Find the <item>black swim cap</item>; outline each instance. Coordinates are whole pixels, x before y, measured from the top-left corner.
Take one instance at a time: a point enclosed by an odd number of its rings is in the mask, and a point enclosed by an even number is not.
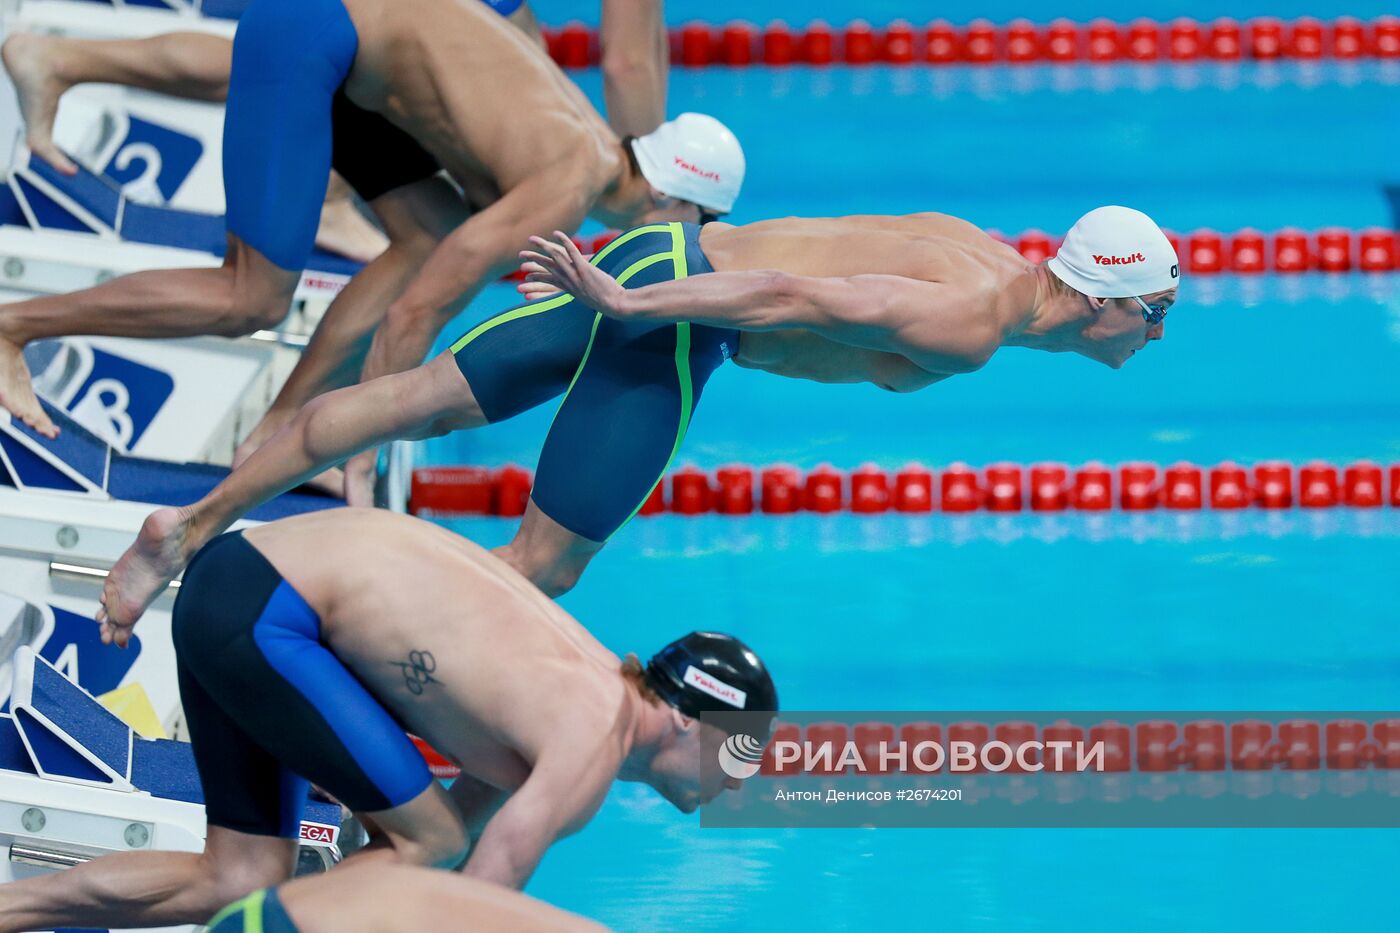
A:
[[[648,663],[645,674],[646,681],[661,698],[687,716],[698,719],[700,712],[778,711],[778,699],[775,686],[764,664],[751,649],[734,637],[716,632],[693,632],[663,647]]]

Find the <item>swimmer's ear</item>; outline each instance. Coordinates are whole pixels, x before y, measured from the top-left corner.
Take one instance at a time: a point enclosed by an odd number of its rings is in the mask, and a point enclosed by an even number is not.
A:
[[[1086,296],[1089,306],[1096,312],[1103,310],[1109,299]]]

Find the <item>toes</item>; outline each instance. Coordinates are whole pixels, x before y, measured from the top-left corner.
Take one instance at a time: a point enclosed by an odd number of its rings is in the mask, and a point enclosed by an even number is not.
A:
[[[53,440],[58,436],[59,430],[53,422],[48,419],[34,416],[30,416],[23,419],[28,426],[41,435],[48,439]]]
[[[55,147],[41,144],[36,146],[31,142],[30,147],[32,151],[55,169],[62,174],[70,176],[77,174],[78,168],[67,156]]]

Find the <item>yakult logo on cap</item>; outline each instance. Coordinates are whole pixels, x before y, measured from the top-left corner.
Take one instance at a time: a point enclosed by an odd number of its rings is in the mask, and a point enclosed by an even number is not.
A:
[[[1101,265],[1123,265],[1141,262],[1145,262],[1146,258],[1142,252],[1138,252],[1125,257],[1115,256],[1106,256],[1095,254],[1093,256],[1095,263]]]
[[[738,709],[743,709],[746,701],[746,692],[707,675],[693,666],[687,666],[684,677],[685,683]]]
[[[704,179],[719,182],[721,177],[717,171],[707,171],[685,160],[678,156],[673,156],[676,165],[685,171],[696,175]]]

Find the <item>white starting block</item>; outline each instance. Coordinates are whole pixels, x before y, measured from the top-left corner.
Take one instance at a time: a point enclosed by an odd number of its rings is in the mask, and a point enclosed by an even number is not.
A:
[[[202,793],[190,746],[183,742],[143,738],[26,646],[15,652],[10,714],[0,714],[0,853],[0,883],[69,868],[108,853],[148,850],[201,852],[206,830]],[[309,802],[302,816],[299,874],[324,871],[340,860],[341,809],[336,804]]]

